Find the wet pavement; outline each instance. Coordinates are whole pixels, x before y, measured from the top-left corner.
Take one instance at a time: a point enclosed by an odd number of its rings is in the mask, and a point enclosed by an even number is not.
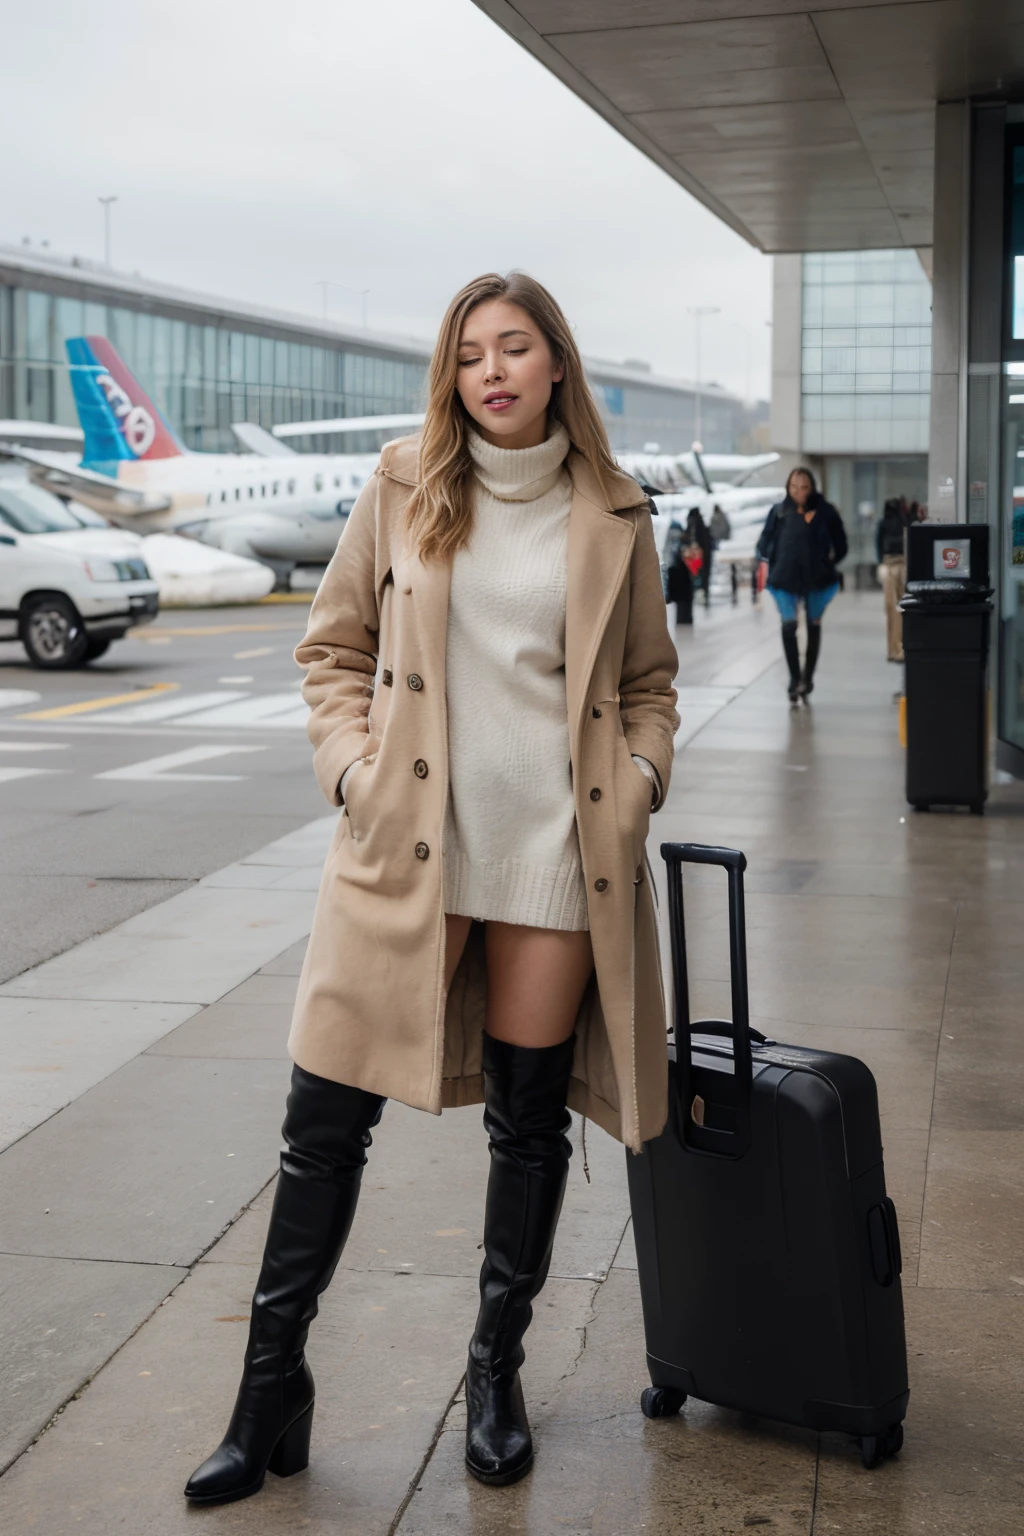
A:
[[[902,765],[879,600],[850,594],[830,610],[813,708],[787,707],[772,613],[718,610],[680,639],[683,724],[672,791],[651,832],[652,864],[665,837],[731,844],[747,852],[752,1023],[779,1039],[859,1054],[878,1077],[889,1189],[900,1212],[912,1395],[901,1457],[867,1473],[852,1441],[752,1420],[690,1400],[677,1419],[645,1421],[638,1408],[647,1373],[621,1148],[591,1127],[587,1184],[578,1141],[550,1281],[537,1305],[524,1381],[538,1448],[534,1472],[513,1489],[481,1488],[462,1469],[460,1381],[474,1313],[487,1150],[477,1107],[430,1117],[390,1104],[377,1133],[353,1235],[310,1340],[318,1396],[311,1469],[239,1505],[189,1512],[180,1496],[186,1474],[218,1441],[231,1407],[269,1204],[287,1071],[283,1043],[329,819],[319,819],[0,988],[6,1150],[0,1156],[0,1328],[2,1334],[0,1530],[155,1536],[196,1530],[406,1536],[575,1533],[724,1536],[747,1531],[1018,1536],[1024,1499],[1022,1351],[1024,1347],[1024,1030],[1020,1000],[1024,978],[1024,785],[995,784],[987,816],[911,813],[902,798]],[[723,891],[713,872],[695,871],[687,886],[694,1014],[724,1016],[729,998]]]

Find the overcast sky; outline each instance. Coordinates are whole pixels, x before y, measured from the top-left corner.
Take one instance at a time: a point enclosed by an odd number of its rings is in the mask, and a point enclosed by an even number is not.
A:
[[[113,195],[113,265],[188,287],[308,313],[323,312],[318,279],[369,291],[369,326],[432,337],[451,293],[479,271],[523,267],[551,288],[571,319],[583,350],[598,357],[644,359],[664,374],[694,376],[693,305],[717,305],[722,313],[704,320],[703,375],[743,392],[768,392],[770,264],[626,142],[467,0],[174,0],[160,6],[123,0],[36,0],[6,10],[0,96],[3,155],[0,243],[49,240],[53,250],[103,258],[101,195]],[[340,287],[330,289],[331,316],[360,323],[360,298]]]

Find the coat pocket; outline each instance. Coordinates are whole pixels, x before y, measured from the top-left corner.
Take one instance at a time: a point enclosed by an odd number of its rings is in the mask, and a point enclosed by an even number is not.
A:
[[[373,775],[372,769],[377,757],[375,753],[359,760],[346,783],[344,807],[352,840],[357,843],[362,842],[372,826],[372,798],[367,795]]]

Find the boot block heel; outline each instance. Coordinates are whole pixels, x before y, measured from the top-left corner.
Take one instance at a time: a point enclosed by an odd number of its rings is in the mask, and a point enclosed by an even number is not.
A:
[[[289,1426],[279,1439],[267,1464],[270,1471],[280,1478],[289,1477],[308,1468],[313,1414],[313,1404]]]

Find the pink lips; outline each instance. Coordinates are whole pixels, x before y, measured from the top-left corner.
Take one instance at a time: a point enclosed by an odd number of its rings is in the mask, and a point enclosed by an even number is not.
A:
[[[496,393],[485,397],[483,404],[493,412],[500,412],[515,404],[518,397],[505,393],[500,394]]]

